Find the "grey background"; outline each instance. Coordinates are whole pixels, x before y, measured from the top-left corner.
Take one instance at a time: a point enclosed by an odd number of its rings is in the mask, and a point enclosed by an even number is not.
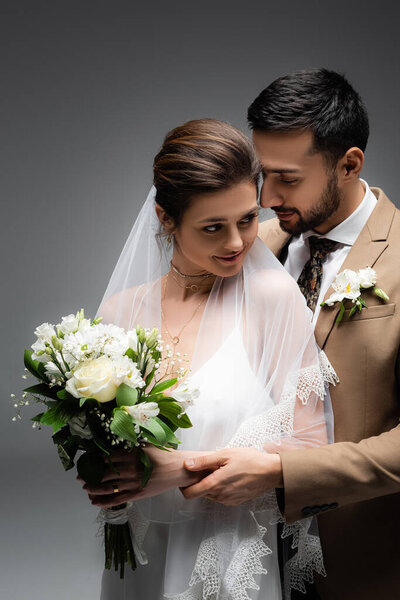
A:
[[[70,473],[64,474],[50,439],[50,431],[32,432],[29,420],[36,408],[27,407],[23,422],[14,425],[10,394],[23,388],[22,350],[33,342],[33,328],[44,321],[55,322],[62,316],[83,307],[93,316],[133,220],[151,183],[151,161],[168,129],[190,118],[213,117],[226,120],[246,130],[246,108],[260,90],[278,76],[297,69],[323,66],[344,72],[366,101],[371,121],[371,134],[364,175],[370,184],[380,185],[398,206],[397,187],[399,112],[398,42],[399,10],[390,1],[336,2],[299,1],[193,2],[172,0],[137,4],[132,1],[21,1],[0,2],[1,86],[1,237],[1,387],[2,409],[1,428],[2,490],[0,495],[2,523],[0,597],[5,600],[98,599],[102,566],[101,540],[94,537],[96,512]]]

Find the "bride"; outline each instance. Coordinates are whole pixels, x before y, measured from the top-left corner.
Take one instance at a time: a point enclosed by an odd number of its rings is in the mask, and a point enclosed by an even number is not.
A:
[[[160,328],[165,352],[169,357],[168,370],[183,374],[173,395],[185,394],[193,428],[179,430],[180,450],[163,451],[153,448],[146,449],[155,467],[150,482],[142,491],[140,487],[140,471],[133,454],[115,453],[113,460],[120,475],[110,470],[99,487],[84,486],[93,504],[102,508],[102,518],[108,519],[108,507],[131,501],[129,515],[140,565],[121,579],[114,571],[104,571],[101,600],[277,600],[290,597],[290,589],[304,589],[304,580],[312,580],[312,570],[324,573],[318,534],[312,517],[288,526],[282,522],[274,492],[262,493],[253,501],[237,506],[222,506],[207,498],[186,501],[180,490],[202,477],[184,469],[184,459],[225,447],[247,446],[263,459],[277,459],[281,446],[295,448],[332,442],[332,419],[327,385],[337,378],[326,358],[315,345],[310,313],[296,283],[257,237],[258,219],[257,186],[261,168],[248,139],[232,125],[210,119],[191,121],[169,132],[154,162],[154,185],[137,219],[114,272],[99,311],[105,320],[130,329],[137,325]],[[288,538],[291,546],[289,554],[281,549]],[[280,563],[285,563],[281,583]]]

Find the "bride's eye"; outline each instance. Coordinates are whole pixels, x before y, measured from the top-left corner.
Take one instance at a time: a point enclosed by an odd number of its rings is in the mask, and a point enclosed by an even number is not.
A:
[[[212,225],[204,227],[203,230],[204,231],[208,233],[214,233],[220,230],[221,226],[220,224],[215,224],[217,225]]]
[[[243,225],[247,225],[251,223],[254,219],[258,217],[258,212],[257,212],[249,215],[240,221],[240,224]]]

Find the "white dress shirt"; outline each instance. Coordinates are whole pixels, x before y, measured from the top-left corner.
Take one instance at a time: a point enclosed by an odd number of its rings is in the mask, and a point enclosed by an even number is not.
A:
[[[288,246],[288,253],[284,265],[286,269],[292,276],[297,281],[306,263],[310,258],[310,254],[308,238],[311,236],[326,238],[338,242],[338,246],[335,250],[328,254],[323,263],[323,271],[320,292],[313,319],[313,324],[317,320],[320,310],[320,304],[343,264],[352,246],[363,228],[376,205],[377,201],[375,196],[368,185],[364,180],[360,180],[365,188],[365,194],[363,200],[353,213],[346,219],[324,235],[320,235],[316,232],[312,230],[307,231],[297,236],[293,236]],[[368,265],[360,265],[360,268],[366,267]]]

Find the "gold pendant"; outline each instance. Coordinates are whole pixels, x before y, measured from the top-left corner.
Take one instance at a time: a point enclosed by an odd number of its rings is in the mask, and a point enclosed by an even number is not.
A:
[[[180,340],[178,336],[174,336],[172,339],[172,343],[175,345],[177,345],[178,344]]]

